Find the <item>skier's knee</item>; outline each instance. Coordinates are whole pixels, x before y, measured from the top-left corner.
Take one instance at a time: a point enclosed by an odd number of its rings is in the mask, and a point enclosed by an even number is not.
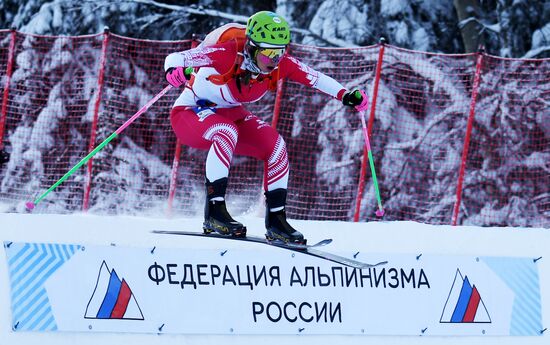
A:
[[[287,153],[286,144],[282,136],[278,134],[278,136],[274,142],[273,147],[268,157],[269,157],[267,162],[270,166],[271,165],[279,161],[286,161],[287,163],[285,164],[288,164],[288,159]]]
[[[227,123],[220,123],[212,126],[204,133],[204,138],[211,141],[219,141],[227,143],[234,148],[236,145],[238,138],[238,129],[235,125]]]

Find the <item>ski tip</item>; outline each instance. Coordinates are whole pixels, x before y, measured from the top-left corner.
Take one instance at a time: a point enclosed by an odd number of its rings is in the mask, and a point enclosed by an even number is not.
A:
[[[26,201],[25,206],[28,211],[32,211],[35,207],[36,205],[32,202],[27,202]]]
[[[387,261],[380,261],[382,262],[374,263],[360,263],[360,265],[358,266],[355,267],[361,269],[365,269],[374,268],[380,266],[385,265],[389,262]]]
[[[389,262],[387,261],[382,261],[372,265],[371,266],[371,267],[375,267],[385,265]]]

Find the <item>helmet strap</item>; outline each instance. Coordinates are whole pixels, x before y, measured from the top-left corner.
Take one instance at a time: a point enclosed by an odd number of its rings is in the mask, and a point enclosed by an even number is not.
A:
[[[257,56],[250,56],[250,52],[249,45],[251,44],[249,40],[247,40],[245,44],[244,50],[243,53],[244,58],[241,67],[243,69],[251,72],[257,74],[265,74],[257,65],[255,61],[256,57]],[[258,54],[257,53],[257,47],[254,51],[254,55]]]
[[[249,71],[256,74],[260,74],[263,73],[259,67],[258,67],[254,61],[245,54],[242,65],[241,66],[242,69]]]

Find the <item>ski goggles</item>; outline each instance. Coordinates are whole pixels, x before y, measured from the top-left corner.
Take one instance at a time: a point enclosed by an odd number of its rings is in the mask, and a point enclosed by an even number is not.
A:
[[[259,61],[266,65],[277,65],[280,61],[284,55],[286,51],[286,47],[280,48],[265,48],[259,47],[256,55],[257,61]]]

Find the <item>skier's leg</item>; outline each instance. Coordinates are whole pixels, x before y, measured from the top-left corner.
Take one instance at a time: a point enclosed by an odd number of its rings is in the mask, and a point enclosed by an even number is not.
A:
[[[181,143],[196,148],[208,150],[206,165],[205,178],[206,195],[204,216],[205,220],[203,226],[205,232],[209,233],[214,231],[223,235],[246,236],[246,228],[230,216],[226,208],[225,197],[230,165],[239,135],[239,131],[236,125],[225,117],[216,113],[216,109],[205,108],[175,107],[171,113],[172,126]]]
[[[232,218],[227,210],[225,200],[225,194],[228,180],[226,177],[212,181],[206,180],[205,184],[206,188],[206,198],[205,203],[203,228],[205,233],[216,232],[223,235],[229,235],[238,237],[242,237],[246,236],[246,227],[241,223]]]
[[[283,139],[276,130],[255,116],[250,114],[240,121],[235,122],[239,128],[240,137],[236,149],[236,153],[256,157],[264,161],[264,187],[266,199],[266,215],[265,219],[266,233],[268,240],[287,242],[305,243],[303,235],[288,223],[286,217],[286,210],[287,190],[289,171],[289,162],[285,143]]]

